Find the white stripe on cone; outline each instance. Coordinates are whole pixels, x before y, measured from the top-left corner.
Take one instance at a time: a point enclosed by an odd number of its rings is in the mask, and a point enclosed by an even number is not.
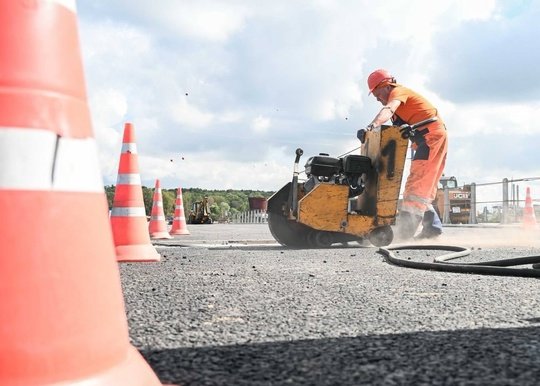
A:
[[[113,207],[111,210],[111,217],[146,217],[145,207]]]
[[[138,173],[128,173],[124,174],[118,174],[117,181],[117,185],[141,185],[141,181],[140,174]]]
[[[58,136],[49,130],[25,128],[0,127],[0,189],[25,190],[41,190],[91,192],[104,192],[103,183],[100,172],[96,142],[93,138],[76,139]]]
[[[122,144],[121,153],[124,154],[129,153],[133,154],[137,154],[137,147],[136,143],[124,143]]]

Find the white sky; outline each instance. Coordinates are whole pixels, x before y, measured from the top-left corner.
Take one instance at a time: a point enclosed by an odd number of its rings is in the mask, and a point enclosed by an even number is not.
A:
[[[450,143],[446,174],[457,176],[459,183],[500,181],[504,178],[540,177],[540,124],[535,121],[540,117],[540,1],[453,0],[431,1],[418,0],[377,2],[364,0],[197,0],[106,0],[78,2],[79,24],[89,99],[105,184],[115,184],[124,122],[132,122],[136,129],[142,184],[152,187],[157,177],[164,188],[185,187],[276,190],[291,178],[295,148],[304,148],[303,162],[322,151],[337,156],[357,147],[356,130],[365,127],[381,107],[377,101],[367,95],[366,76],[376,68],[387,68],[401,83],[425,95],[436,105],[448,128]]]

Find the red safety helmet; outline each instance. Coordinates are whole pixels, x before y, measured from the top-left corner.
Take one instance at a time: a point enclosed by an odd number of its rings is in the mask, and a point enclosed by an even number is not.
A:
[[[380,85],[383,81],[395,82],[394,78],[387,70],[383,69],[377,69],[368,76],[368,81],[367,79],[368,87],[371,94],[375,88]]]

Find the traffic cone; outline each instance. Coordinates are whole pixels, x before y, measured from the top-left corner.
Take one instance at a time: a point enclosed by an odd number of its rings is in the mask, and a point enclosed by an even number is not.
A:
[[[151,214],[151,218],[149,224],[149,234],[152,239],[171,239],[172,237],[167,231],[167,224],[165,220],[163,205],[162,194],[160,182],[158,178],[155,183],[155,187],[153,195],[153,202]]]
[[[526,192],[525,206],[523,210],[523,221],[522,225],[524,229],[537,229],[537,224],[533,205],[529,187],[527,187]]]
[[[117,258],[119,262],[160,261],[160,256],[150,241],[138,164],[134,127],[131,123],[126,123],[124,128],[123,143],[120,159],[118,175],[113,204],[110,217]]]
[[[177,191],[177,196],[175,204],[175,209],[172,227],[170,233],[172,235],[189,235],[190,233],[187,228],[185,216],[184,211],[182,196],[182,191],[180,186]]]
[[[79,43],[75,2],[57,0],[34,2],[0,0],[0,7],[0,72],[0,224],[0,295],[0,385],[19,386],[86,386],[159,386],[159,380],[137,350],[130,344],[119,275],[107,213],[107,207],[88,107]],[[40,224],[40,229],[28,238],[28,224]]]

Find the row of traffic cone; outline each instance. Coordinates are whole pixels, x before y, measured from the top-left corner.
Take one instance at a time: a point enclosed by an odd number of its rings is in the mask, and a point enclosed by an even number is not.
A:
[[[138,202],[129,203],[132,177],[123,175],[117,194],[114,211],[115,244],[107,216],[107,206],[88,106],[79,43],[75,1],[22,1],[0,0],[0,130],[0,151],[2,163],[0,170],[0,243],[2,250],[0,257],[0,385],[69,386],[83,385],[104,386],[160,386],[160,381],[138,351],[130,344],[114,245],[127,255],[132,241],[143,242],[129,232],[120,233],[121,226],[133,228],[140,222],[128,221],[139,216]],[[27,228],[29,223],[43,226],[29,243]],[[128,170],[129,156],[123,155],[121,165]]]
[[[181,188],[178,188],[175,203],[175,211],[171,230],[168,233],[164,213],[162,195],[159,178],[156,182],[153,197],[153,202],[150,222],[149,225],[150,237],[153,239],[169,239],[173,237],[170,235],[186,235],[190,234],[187,228],[183,205]]]
[[[167,229],[167,225],[164,214],[160,181],[156,179],[150,221],[147,226],[147,222],[138,163],[138,159],[134,128],[131,123],[125,123],[124,132],[117,181],[111,214],[111,223],[116,251],[117,261],[124,262],[160,261],[160,255],[151,243],[150,239],[168,239],[172,238]],[[175,221],[171,230],[172,234],[178,235],[189,234],[187,227],[183,209],[181,188],[178,188],[175,210]]]

